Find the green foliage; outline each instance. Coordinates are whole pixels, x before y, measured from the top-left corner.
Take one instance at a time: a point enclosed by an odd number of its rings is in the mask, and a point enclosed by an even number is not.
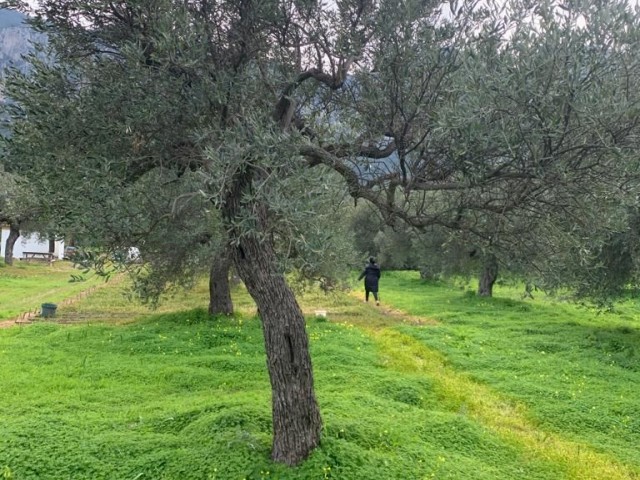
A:
[[[639,22],[625,2],[607,2],[594,8],[587,1],[559,7],[553,2],[489,2],[480,7],[468,2],[450,15],[441,14],[438,4],[419,0],[401,2],[260,2],[229,0],[214,2],[142,1],[132,5],[41,0],[32,24],[50,35],[47,62],[34,54],[32,75],[11,75],[7,84],[12,135],[5,158],[12,172],[29,176],[45,209],[61,231],[67,226],[96,234],[98,247],[149,248],[152,268],[141,268],[140,290],[151,299],[183,270],[192,281],[206,256],[177,256],[175,263],[159,238],[179,239],[173,224],[177,199],[197,198],[202,202],[184,211],[184,228],[199,227],[223,244],[228,238],[217,234],[218,217],[207,210],[207,202],[223,212],[225,232],[237,245],[247,238],[276,244],[282,265],[305,250],[312,253],[310,264],[298,266],[300,272],[323,277],[330,268],[319,268],[320,249],[347,246],[336,228],[325,228],[330,215],[314,220],[321,208],[315,200],[343,194],[324,178],[327,169],[337,172],[349,194],[377,206],[385,223],[396,228],[402,220],[418,228],[441,227],[460,235],[456,247],[477,246],[482,253],[520,271],[531,272],[542,258],[584,258],[606,262],[596,254],[622,230],[618,206],[635,207],[637,190],[638,91],[628,86],[638,84],[640,69],[637,53]],[[399,437],[364,428],[380,455],[372,456],[380,476],[395,476],[383,463]],[[259,450],[259,431],[240,432],[240,441]],[[418,393],[407,390],[397,403],[414,407]],[[494,468],[509,468],[504,460],[491,462],[488,477]],[[558,278],[568,283],[565,269],[557,268]],[[148,187],[159,196],[144,202]],[[323,179],[314,183],[309,167]],[[145,205],[159,208],[147,217]],[[246,420],[233,418],[227,423],[236,426]],[[275,300],[282,291],[265,292]],[[485,472],[469,468],[479,478]],[[420,476],[434,472],[410,471]]]
[[[355,245],[359,254],[364,257],[373,255],[379,258],[380,252],[375,242],[376,235],[384,228],[384,223],[378,211],[370,205],[366,203],[359,203],[352,211],[350,217],[350,228],[354,231]]]
[[[639,274],[638,266],[640,257],[637,246],[639,230],[637,207],[632,208],[620,208],[612,212],[612,220],[617,223],[616,228],[602,232],[574,230],[572,234],[583,239],[578,242],[568,239],[567,243],[572,247],[561,249],[567,256],[559,261],[564,266],[560,272],[554,272],[549,260],[538,263],[540,275],[538,275],[539,285],[552,289],[569,286],[579,299],[595,301],[600,306],[612,308],[616,301],[629,295],[634,295],[638,288]]]
[[[325,171],[326,175],[318,179],[314,173],[303,175],[310,177],[309,194],[297,200],[293,212],[285,210],[281,212],[281,220],[276,223],[278,232],[282,227],[286,230],[277,236],[281,241],[276,244],[281,255],[281,267],[283,271],[293,273],[290,277],[294,287],[305,289],[310,285],[318,285],[324,291],[331,291],[344,285],[355,265],[356,256],[354,245],[354,235],[347,221],[349,208],[344,190],[336,182],[335,175]]]
[[[12,480],[14,477],[11,470],[8,466],[4,466],[2,471],[3,477],[4,480]]]
[[[461,195],[460,204],[450,204],[457,216],[446,219],[467,237],[469,243],[498,258],[503,269],[530,277],[541,285],[568,286],[584,295],[602,296],[615,291],[614,284],[632,280],[618,265],[605,259],[614,239],[626,230],[625,211],[636,204],[635,187],[617,189],[618,184],[636,185],[638,180],[635,156],[635,139],[617,137],[618,128],[604,125],[628,125],[635,111],[626,92],[625,82],[638,76],[639,58],[633,53],[638,22],[623,2],[610,4],[598,12],[588,3],[574,4],[560,12],[553,2],[544,2],[532,9],[529,2],[513,1],[504,6],[512,14],[507,43],[496,49],[496,38],[474,44],[470,49],[472,60],[461,62],[454,88],[466,92],[440,111],[439,122],[443,139],[448,142],[449,160],[457,165],[469,180],[470,190]],[[500,187],[480,185],[483,179],[499,176],[516,165],[519,180],[506,178]],[[498,188],[509,200],[500,209],[474,207],[488,202],[497,205],[492,188]],[[629,46],[619,50],[602,41],[608,35]],[[488,29],[506,27],[500,18],[495,17],[487,23]],[[579,165],[588,158],[594,158],[588,176]],[[485,156],[486,162],[474,162],[469,156]]]
[[[417,267],[416,255],[412,245],[416,235],[408,226],[397,225],[395,230],[386,225],[377,210],[367,203],[359,203],[353,211],[350,221],[351,227],[354,232],[356,247],[363,260],[373,255],[384,269],[412,269]]]
[[[349,235],[340,220],[344,190],[337,177],[321,167],[312,171],[297,157],[298,135],[285,137],[272,123],[270,90],[260,79],[260,71],[254,63],[232,72],[219,69],[201,36],[211,32],[200,12],[174,2],[166,2],[164,10],[148,3],[138,12],[144,33],[131,24],[116,32],[104,24],[120,23],[122,18],[107,10],[92,10],[89,16],[103,17],[94,35],[119,54],[79,59],[68,50],[94,52],[95,44],[83,34],[85,26],[69,22],[65,6],[50,2],[47,15],[64,25],[50,32],[50,43],[43,49],[58,62],[44,62],[36,55],[29,57],[34,69],[28,76],[15,72],[8,87],[14,100],[10,147],[12,169],[28,175],[37,189],[39,198],[58,230],[70,231],[86,253],[77,259],[107,275],[117,268],[133,273],[135,294],[154,304],[163,292],[191,286],[196,277],[209,269],[213,258],[228,240],[227,229],[239,229],[243,235],[256,229],[256,211],[249,211],[225,224],[219,213],[234,177],[246,167],[258,171],[251,192],[244,192],[243,202],[268,201],[272,227],[262,234],[276,241],[283,271],[294,271],[304,280],[319,281],[331,288],[350,268],[340,259],[352,257]],[[114,257],[132,247],[139,249],[144,266],[114,261]],[[233,112],[244,120],[234,125],[220,126],[222,116]],[[145,42],[154,44],[152,56],[145,49]],[[174,65],[167,70],[157,67],[167,62]],[[75,5],[81,12],[87,5]]]
[[[37,223],[33,221],[37,219],[38,206],[36,201],[35,193],[25,178],[5,171],[4,166],[0,160],[0,223],[12,223],[21,227],[25,232],[32,231]]]

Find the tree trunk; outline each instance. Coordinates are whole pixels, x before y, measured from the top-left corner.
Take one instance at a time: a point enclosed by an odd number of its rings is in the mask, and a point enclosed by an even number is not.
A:
[[[320,441],[322,422],[314,390],[313,372],[304,317],[293,293],[277,266],[277,259],[273,243],[266,233],[270,222],[267,206],[245,199],[245,193],[251,193],[253,172],[250,166],[237,173],[231,184],[225,200],[223,212],[229,231],[232,248],[232,256],[237,272],[257,306],[262,325],[268,368],[272,391],[272,408],[273,440],[271,456],[274,461],[293,466],[306,459]],[[238,229],[236,221],[251,212],[253,227],[248,231]]]
[[[229,273],[231,263],[231,259],[229,255],[229,250],[224,250],[216,254],[211,265],[209,280],[209,288],[210,298],[208,312],[212,315],[233,315],[233,305],[230,292]]]
[[[481,296],[491,297],[493,287],[498,275],[498,262],[496,256],[492,254],[486,256],[481,274],[479,280],[479,284],[478,295]]]
[[[259,239],[253,235],[244,235],[239,241],[233,252],[234,261],[239,274],[257,305],[262,324],[272,391],[273,442],[272,451],[272,460],[294,466],[304,460],[319,443],[322,423],[318,405],[315,397],[312,367],[304,317],[292,291],[281,273],[277,270],[275,253],[269,240]]]
[[[19,225],[14,222],[10,222],[10,231],[6,241],[5,248],[5,255],[4,260],[6,265],[13,265],[13,254],[14,246],[20,235]]]

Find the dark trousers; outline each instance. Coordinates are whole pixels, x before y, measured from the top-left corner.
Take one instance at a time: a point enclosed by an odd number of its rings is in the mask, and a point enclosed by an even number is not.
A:
[[[368,303],[370,293],[372,293],[375,300],[378,301],[378,290],[376,289],[374,290],[369,287],[365,286],[365,299]]]

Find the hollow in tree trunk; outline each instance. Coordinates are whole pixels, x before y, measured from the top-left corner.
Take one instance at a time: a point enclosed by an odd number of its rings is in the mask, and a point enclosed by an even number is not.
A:
[[[293,293],[282,274],[278,272],[273,246],[268,239],[260,239],[252,235],[244,235],[238,240],[233,253],[234,262],[240,276],[257,305],[262,324],[272,391],[273,444],[272,449],[272,460],[290,465],[296,465],[305,459],[319,443],[322,423],[314,389],[313,374],[304,317]]]
[[[19,225],[15,222],[10,222],[9,225],[10,229],[9,234],[6,241],[5,248],[5,255],[4,260],[6,265],[13,265],[13,256],[14,246],[20,235]]]
[[[229,315],[233,314],[233,305],[230,292],[229,273],[231,263],[231,259],[229,255],[229,249],[220,251],[216,254],[212,262],[209,279],[209,288],[210,298],[208,312],[212,315]]]
[[[488,254],[485,258],[479,281],[478,296],[484,296],[491,297],[493,287],[498,275],[498,262],[496,256],[492,254]]]

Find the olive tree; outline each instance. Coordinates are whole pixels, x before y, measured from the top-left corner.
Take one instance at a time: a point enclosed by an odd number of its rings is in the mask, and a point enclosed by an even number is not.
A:
[[[38,215],[38,206],[33,192],[29,184],[24,179],[19,176],[6,172],[0,163],[0,225],[7,225],[9,228],[9,234],[6,239],[4,261],[8,265],[13,265],[13,253],[15,244],[22,233],[27,233],[34,229],[35,225],[42,226],[41,222],[36,222]]]
[[[10,232],[6,241],[4,262],[8,265],[12,265],[13,261],[13,251],[14,245],[20,235],[19,222],[19,216],[15,205],[14,205],[17,193],[17,186],[14,177],[5,172],[4,169],[0,169],[0,225],[8,224],[10,228]]]
[[[394,163],[377,161],[369,154],[368,172],[377,168],[378,175],[368,174],[366,183],[352,175],[354,189],[377,205],[393,223],[398,217],[420,229],[444,228],[482,257],[483,264],[478,293],[490,296],[501,264],[534,270],[542,255],[569,243],[561,238],[587,224],[592,231],[615,231],[621,227],[612,211],[620,203],[634,205],[637,186],[637,92],[631,87],[638,77],[637,18],[623,1],[597,9],[589,2],[508,2],[499,8],[488,4],[483,23],[461,33],[460,28],[439,43],[427,56],[420,37],[413,29],[405,38],[395,33],[375,51],[373,72],[355,72],[361,94],[351,113],[375,130],[368,137],[378,136],[378,146],[394,151]],[[321,153],[326,161],[344,165],[344,160]],[[402,7],[387,18],[402,16]],[[465,40],[455,41],[455,35],[466,35]]]
[[[33,24],[49,33],[48,55],[33,56],[30,76],[15,75],[10,86],[13,98],[10,148],[20,161],[13,168],[30,173],[52,210],[73,211],[68,199],[83,199],[78,204],[89,229],[100,219],[102,242],[117,246],[120,237],[129,241],[150,219],[135,201],[128,204],[136,211],[125,214],[129,190],[144,185],[145,178],[159,170],[180,179],[193,172],[202,180],[196,193],[202,193],[222,216],[237,269],[257,303],[264,326],[273,391],[274,429],[274,459],[291,463],[301,461],[318,442],[321,424],[314,393],[304,320],[275,255],[276,247],[289,244],[298,249],[311,245],[308,240],[291,242],[285,237],[295,229],[296,205],[291,210],[291,190],[311,199],[331,194],[328,169],[311,173],[295,154],[295,143],[282,142],[284,132],[272,121],[275,102],[270,100],[256,64],[245,59],[235,35],[248,35],[247,26],[230,21],[235,14],[246,15],[258,5],[236,6],[231,1],[221,7],[191,5],[192,10],[168,3],[162,9],[151,3],[135,8],[90,3],[70,4],[42,3],[42,17]],[[210,31],[214,15],[231,16],[225,32]],[[215,53],[215,45],[201,40],[210,36],[211,42],[223,32],[220,58],[205,59]],[[307,218],[317,216],[318,212],[307,208],[297,214]],[[166,28],[180,28],[184,35],[166,36]],[[254,184],[260,195],[255,200],[249,191]],[[149,193],[164,202],[164,189],[159,194]],[[81,212],[71,215],[76,223]],[[116,237],[107,242],[109,232]]]

